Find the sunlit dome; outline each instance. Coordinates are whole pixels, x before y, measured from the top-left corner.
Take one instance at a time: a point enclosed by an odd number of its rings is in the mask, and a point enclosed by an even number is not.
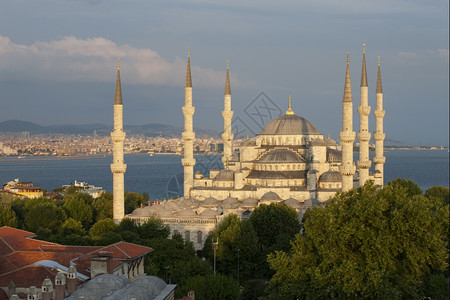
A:
[[[260,134],[263,135],[315,135],[320,134],[316,127],[310,122],[304,118],[296,115],[283,115],[276,118],[267,123],[263,129]]]

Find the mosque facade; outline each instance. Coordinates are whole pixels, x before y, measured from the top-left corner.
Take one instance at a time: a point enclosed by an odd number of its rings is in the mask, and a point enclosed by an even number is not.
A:
[[[339,191],[346,191],[361,185],[370,180],[379,186],[383,186],[383,167],[385,160],[383,153],[383,143],[385,136],[383,129],[383,119],[384,115],[380,65],[378,60],[375,116],[376,126],[374,137],[376,147],[374,159],[375,171],[370,174],[369,143],[370,137],[368,119],[371,109],[368,103],[368,92],[365,51],[364,46],[361,79],[361,97],[358,109],[360,120],[360,131],[357,135],[353,130],[353,102],[349,64],[349,57],[347,52],[347,66],[343,98],[342,127],[340,134],[340,145],[330,138],[325,138],[310,121],[294,113],[290,97],[286,113],[268,122],[259,134],[252,138],[248,138],[235,147],[240,151],[233,151],[233,134],[231,130],[231,122],[233,114],[231,107],[231,88],[228,64],[226,72],[223,115],[224,127],[222,137],[224,145],[222,160],[224,169],[210,170],[208,178],[198,171],[194,174],[195,159],[193,155],[193,140],[195,136],[193,129],[193,117],[195,110],[192,97],[192,82],[189,52],[188,54],[185,89],[185,104],[182,109],[185,119],[185,129],[182,135],[184,142],[184,155],[182,162],[184,169],[184,197],[158,205],[143,207],[126,216],[139,222],[143,222],[152,216],[156,216],[171,227],[172,234],[179,233],[187,240],[192,241],[196,249],[202,249],[205,238],[226,215],[234,214],[246,219],[259,204],[283,203],[297,210],[300,215],[307,209],[324,203]],[[353,148],[356,136],[359,142],[359,160],[356,164],[353,160]]]

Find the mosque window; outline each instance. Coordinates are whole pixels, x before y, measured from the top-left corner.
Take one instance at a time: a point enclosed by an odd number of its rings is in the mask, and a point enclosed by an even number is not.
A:
[[[197,243],[201,244],[203,242],[202,239],[202,233],[203,232],[199,231],[197,233]]]
[[[178,230],[174,230],[173,233],[173,235],[178,235],[179,233],[179,231]]]
[[[190,241],[190,231],[186,230],[188,231],[185,231],[185,241]]]

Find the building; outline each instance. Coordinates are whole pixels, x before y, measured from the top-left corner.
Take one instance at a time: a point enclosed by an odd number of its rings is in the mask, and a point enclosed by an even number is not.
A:
[[[151,216],[157,216],[170,226],[173,233],[181,233],[186,240],[192,241],[197,249],[201,249],[206,235],[228,214],[236,214],[242,218],[248,217],[252,210],[260,204],[283,203],[295,209],[300,213],[314,205],[324,203],[339,191],[346,191],[363,184],[369,180],[380,186],[383,186],[383,166],[385,159],[383,155],[383,141],[385,137],[383,130],[383,120],[384,114],[380,67],[378,62],[375,117],[376,127],[374,138],[376,142],[375,171],[370,174],[369,145],[370,137],[368,119],[370,108],[368,104],[368,89],[366,69],[365,47],[364,45],[361,78],[361,103],[358,107],[360,118],[360,131],[358,135],[360,146],[359,160],[356,166],[353,160],[353,147],[356,134],[353,130],[353,103],[348,52],[344,92],[342,103],[342,128],[339,146],[333,139],[327,138],[308,120],[295,114],[290,95],[286,113],[268,122],[259,134],[242,142],[239,146],[239,152],[233,151],[233,134],[230,129],[233,113],[231,109],[231,89],[228,62],[225,82],[224,107],[222,113],[224,120],[222,170],[211,170],[208,178],[198,171],[194,174],[195,159],[193,155],[192,142],[195,137],[192,124],[195,108],[192,104],[192,81],[190,69],[190,57],[188,53],[185,92],[185,104],[182,109],[185,117],[185,129],[183,133],[184,147],[184,157],[182,161],[184,168],[184,197],[158,205],[140,208],[127,216],[142,223]]]
[[[86,182],[82,182],[78,181],[75,180],[74,184],[72,185],[63,185],[62,188],[66,189],[72,186],[77,187],[80,191],[82,193],[90,195],[91,197],[95,199],[101,196],[101,195],[106,192],[101,188],[103,187],[96,187]]]
[[[15,195],[19,198],[38,198],[43,196],[43,191],[39,186],[35,186],[32,182],[21,182],[18,178],[4,184],[3,187],[3,191],[8,192],[8,194]]]
[[[133,291],[152,293],[155,300],[157,295],[166,295],[162,299],[173,299],[174,285],[166,285],[161,279],[151,276],[144,276],[144,257],[154,249],[126,242],[120,242],[107,246],[67,246],[34,239],[35,235],[31,232],[5,226],[0,228],[0,289],[10,297],[14,295],[21,299],[55,299],[60,300],[68,296],[68,299],[77,299],[82,296],[87,296],[95,286],[102,287],[95,299],[101,299],[106,296],[116,295],[110,299],[131,299],[126,297]],[[147,291],[140,286],[148,287]]]

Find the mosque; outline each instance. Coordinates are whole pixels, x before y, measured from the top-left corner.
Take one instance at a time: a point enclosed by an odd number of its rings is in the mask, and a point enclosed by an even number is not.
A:
[[[143,222],[153,215],[161,218],[164,223],[169,225],[173,234],[180,233],[187,240],[193,242],[196,249],[201,249],[206,237],[225,216],[234,214],[246,219],[259,204],[283,203],[297,210],[300,215],[307,209],[315,205],[320,205],[335,195],[336,191],[346,191],[358,186],[364,185],[369,179],[379,186],[383,185],[383,168],[385,160],[383,153],[383,146],[385,135],[383,131],[383,97],[379,57],[376,90],[375,128],[374,137],[375,142],[374,173],[369,173],[372,163],[369,158],[369,141],[371,137],[368,119],[371,109],[368,103],[368,89],[365,50],[363,45],[360,105],[357,107],[360,119],[358,138],[359,144],[359,161],[353,162],[353,147],[356,134],[353,130],[353,102],[348,54],[343,100],[342,127],[340,134],[340,145],[330,138],[325,138],[310,121],[294,113],[290,96],[286,113],[268,122],[259,134],[252,138],[248,138],[235,147],[240,151],[233,151],[233,135],[231,123],[233,114],[231,107],[231,89],[228,62],[226,72],[223,116],[224,128],[222,136],[224,147],[222,159],[224,168],[220,170],[210,170],[209,177],[205,177],[199,170],[194,174],[195,159],[193,153],[193,142],[195,135],[193,128],[193,117],[195,110],[192,97],[192,82],[189,52],[188,54],[185,89],[185,105],[181,108],[184,115],[184,131],[182,135],[184,142],[184,155],[182,162],[184,169],[184,197],[158,205],[149,206],[137,209],[126,217]],[[111,169],[114,175],[114,220],[123,219],[123,177],[126,167],[123,163],[123,142],[125,135],[122,129],[122,100],[120,92],[120,75],[118,69],[114,110],[114,130],[111,135],[114,146],[114,155]]]

